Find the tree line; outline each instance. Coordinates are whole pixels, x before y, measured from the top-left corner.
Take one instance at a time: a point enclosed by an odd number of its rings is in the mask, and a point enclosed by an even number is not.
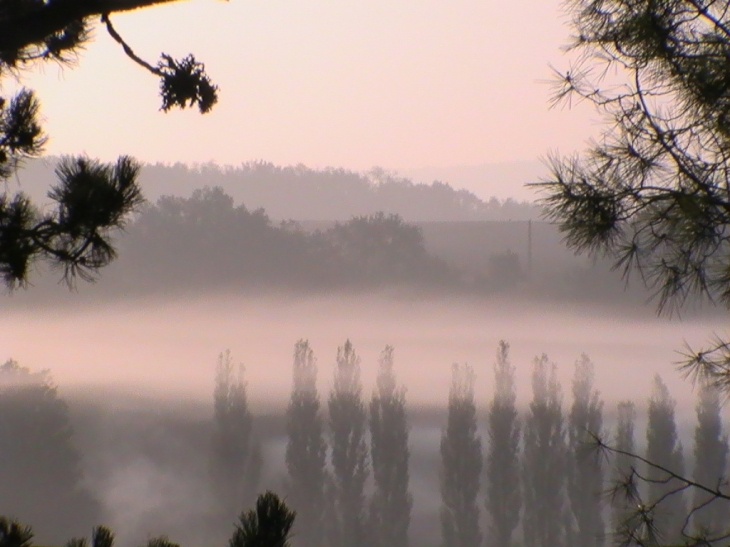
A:
[[[274,223],[263,209],[250,210],[244,205],[235,205],[232,197],[218,187],[196,190],[189,199],[165,196],[144,208],[133,224],[123,242],[123,257],[110,273],[111,283],[122,282],[132,286],[153,289],[176,287],[186,289],[212,288],[281,287],[319,289],[368,287],[400,284],[432,286],[452,282],[454,278],[453,272],[443,261],[426,252],[422,231],[397,215],[380,213],[357,217],[324,230],[307,232],[294,222]]]
[[[635,523],[636,505],[662,504],[652,523],[658,544],[679,544],[691,534],[724,534],[730,508],[702,491],[679,487],[666,472],[690,476],[700,485],[724,485],[728,452],[718,391],[706,386],[699,389],[693,443],[693,471],[688,468],[676,425],[675,402],[663,380],[656,375],[646,417],[645,443],[639,449],[636,403],[619,401],[613,428],[604,424],[604,402],[594,385],[594,365],[585,354],[575,363],[570,406],[565,405],[556,365],[542,354],[532,364],[532,399],[523,413],[516,402],[514,365],[510,361],[508,344],[502,340],[498,347],[494,368],[494,392],[487,406],[483,430],[474,394],[475,370],[467,364],[453,364],[446,419],[441,433],[439,477],[441,546],[599,547],[639,532]],[[413,506],[409,467],[411,453],[406,388],[397,380],[392,346],[381,352],[376,385],[368,401],[363,393],[359,356],[350,340],[338,348],[332,387],[324,403],[317,387],[317,361],[308,341],[300,340],[294,347],[291,394],[286,410],[286,473],[280,492],[297,516],[292,528],[294,546],[408,547]],[[0,513],[51,526],[58,535],[74,536],[104,514],[98,500],[82,486],[80,454],[74,449],[67,404],[61,399],[47,371],[35,373],[11,360],[0,366]],[[255,504],[264,462],[242,367],[236,367],[229,352],[219,355],[216,372],[210,444],[209,486],[216,504],[204,525],[213,530],[228,530],[243,507]],[[610,437],[618,455],[609,457],[595,448],[598,436]],[[656,466],[643,466],[628,454],[640,453]],[[631,497],[619,495],[633,476]]]
[[[512,223],[501,225],[415,225],[398,214],[376,213],[330,224],[304,224],[293,221],[274,223],[267,211],[238,204],[220,187],[196,189],[190,197],[162,196],[157,202],[144,204],[128,225],[124,237],[119,241],[120,255],[97,286],[82,289],[94,293],[95,298],[156,294],[181,295],[203,291],[233,291],[244,293],[281,290],[310,293],[390,290],[435,294],[491,294],[529,290],[538,298],[581,298],[593,301],[605,299],[621,283],[619,277],[601,262],[586,268],[566,255],[561,258],[558,237],[545,225],[535,225],[535,256],[535,269],[531,268],[531,253],[524,255],[533,232],[532,225]],[[44,272],[47,278],[22,297],[51,303],[66,294],[57,286],[54,272]],[[523,250],[522,256],[512,249]],[[633,292],[626,301],[637,296]]]
[[[390,214],[400,214],[407,222],[460,221],[500,221],[538,219],[541,210],[529,202],[519,202],[511,199],[501,200],[494,197],[484,200],[467,190],[454,188],[450,183],[436,180],[429,184],[418,183],[379,168],[366,172],[359,172],[343,168],[312,169],[303,165],[281,166],[268,162],[256,161],[243,163],[237,166],[223,166],[212,163],[194,165],[150,163],[141,164],[140,183],[145,190],[146,197],[153,202],[165,195],[185,197],[202,187],[220,187],[238,203],[247,203],[252,209],[263,208],[276,220],[290,219],[321,221],[345,221],[354,216],[368,216],[380,211]],[[37,201],[43,202],[57,157],[48,157],[40,161],[28,161],[18,175],[26,192]]]

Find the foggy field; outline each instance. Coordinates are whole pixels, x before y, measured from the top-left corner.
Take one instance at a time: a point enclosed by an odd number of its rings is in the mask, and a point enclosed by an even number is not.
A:
[[[642,312],[583,306],[531,305],[505,299],[448,299],[390,295],[323,297],[284,296],[254,297],[220,294],[188,299],[138,299],[125,302],[95,304],[81,298],[56,306],[11,306],[0,313],[0,343],[6,359],[11,357],[33,370],[50,369],[62,397],[69,403],[75,442],[83,456],[84,483],[100,503],[103,522],[115,529],[123,547],[137,545],[151,535],[166,533],[186,546],[218,544],[226,540],[229,528],[215,528],[220,537],[211,536],[210,527],[199,524],[210,518],[213,505],[207,484],[216,357],[229,348],[235,363],[243,363],[256,434],[264,455],[259,489],[270,488],[281,491],[285,475],[284,454],[286,443],[284,412],[292,384],[292,351],[297,339],[309,338],[319,366],[318,389],[325,403],[332,386],[336,351],[349,337],[362,360],[363,396],[367,402],[374,388],[378,357],[387,343],[395,347],[395,374],[406,385],[410,431],[410,487],[414,500],[411,536],[416,545],[436,545],[439,534],[439,442],[445,423],[452,362],[469,362],[476,371],[475,396],[481,437],[486,444],[485,411],[494,391],[493,368],[498,340],[511,343],[511,361],[515,364],[518,405],[524,410],[531,397],[530,377],[535,357],[545,352],[557,365],[566,406],[569,402],[573,364],[584,351],[596,364],[596,386],[606,400],[606,424],[612,428],[617,400],[635,399],[639,411],[637,441],[642,446],[646,405],[654,373],[661,373],[678,405],[677,428],[689,447],[696,395],[672,366],[683,343],[702,344],[711,332],[722,333],[727,326],[720,316],[700,316],[683,322],[654,316],[648,309]],[[44,522],[34,523],[39,539],[56,537]]]
[[[443,406],[448,395],[451,362],[469,362],[477,371],[476,394],[477,404],[485,403],[492,392],[492,366],[498,340],[504,339],[512,345],[512,361],[517,366],[518,402],[529,400],[529,378],[533,358],[545,352],[558,365],[561,382],[568,387],[574,361],[584,352],[596,363],[596,384],[608,401],[626,398],[645,399],[654,373],[662,374],[680,405],[693,404],[691,385],[681,379],[672,366],[685,341],[695,346],[705,343],[712,332],[723,333],[728,325],[722,317],[712,316],[681,320],[656,317],[650,310],[628,315],[596,306],[580,308],[545,304],[534,306],[496,299],[471,300],[417,299],[356,296],[325,298],[285,296],[252,298],[222,295],[186,300],[143,299],[100,306],[72,301],[60,308],[7,309],[0,311],[0,343],[6,358],[12,357],[31,369],[50,368],[62,392],[73,387],[115,387],[154,397],[207,401],[212,394],[214,362],[219,353],[230,348],[234,361],[245,364],[250,396],[257,407],[284,407],[291,385],[291,359],[293,344],[300,338],[309,339],[318,361],[320,391],[330,387],[336,349],[349,337],[362,357],[363,382],[366,394],[372,390],[378,355],[387,343],[395,347],[396,371],[407,387],[409,403]],[[37,334],[43,332],[44,343],[38,344]]]

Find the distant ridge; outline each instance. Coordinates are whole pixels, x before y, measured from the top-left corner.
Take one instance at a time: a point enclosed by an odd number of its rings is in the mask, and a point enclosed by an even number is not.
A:
[[[163,195],[189,197],[195,189],[219,186],[238,203],[244,203],[249,210],[263,208],[273,220],[287,220],[345,221],[354,216],[372,214],[379,211],[398,214],[408,222],[450,221],[523,220],[539,218],[539,209],[529,202],[492,198],[485,201],[467,189],[456,189],[446,182],[415,183],[408,178],[377,168],[365,173],[340,168],[312,169],[303,165],[289,166],[277,166],[271,163],[261,161],[245,163],[237,167],[202,164],[191,166],[183,164],[147,164],[142,168],[141,181],[146,197],[153,202]],[[28,162],[17,178],[19,184],[12,180],[8,185],[10,192],[20,188],[38,201],[46,201],[45,194],[54,178],[52,173],[56,159],[51,157]]]
[[[454,188],[467,190],[484,200],[488,200],[493,196],[499,199],[513,198],[517,201],[535,201],[539,196],[535,189],[526,185],[530,183],[537,182],[548,174],[548,169],[541,161],[510,161],[512,162],[489,163],[443,167],[428,167],[405,169],[397,169],[398,174],[415,182],[430,182],[436,180],[448,181]]]

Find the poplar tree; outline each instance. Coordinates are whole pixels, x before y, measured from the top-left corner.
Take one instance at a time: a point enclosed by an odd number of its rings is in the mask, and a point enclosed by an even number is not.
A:
[[[565,545],[565,524],[567,511],[565,486],[566,464],[566,443],[561,388],[556,376],[556,366],[548,361],[547,355],[535,358],[532,379],[533,398],[530,404],[524,427],[523,489],[524,495],[524,508],[523,527],[524,543],[526,547],[560,547]]]
[[[474,370],[468,365],[453,364],[452,369],[452,379],[449,396],[447,426],[442,435],[440,448],[441,460],[440,486],[442,499],[441,516],[442,540],[443,547],[475,547],[481,544],[482,538],[479,522],[479,506],[478,499],[483,461],[481,441],[477,434],[476,410],[474,396]]]
[[[568,419],[568,436],[569,442],[567,474],[569,501],[576,525],[575,536],[570,543],[587,547],[598,547],[603,545],[605,532],[602,511],[603,470],[600,452],[595,450],[594,438],[602,436],[603,420],[603,403],[598,392],[594,388],[594,365],[584,353],[576,363],[572,388],[573,400]]]
[[[695,460],[694,481],[711,488],[726,487],[726,469],[728,453],[728,438],[724,431],[721,413],[722,406],[719,391],[713,386],[702,384],[699,391],[699,398],[696,408],[698,422],[694,434],[694,456]],[[727,523],[730,516],[730,506],[726,500],[713,501],[715,496],[695,488],[693,499],[693,523],[696,534],[700,537],[717,537],[730,530]]]
[[[678,475],[684,475],[684,459],[682,445],[678,438],[675,417],[676,402],[670,395],[668,388],[659,375],[655,375],[652,395],[649,400],[647,432],[647,446],[646,459]],[[650,466],[645,470],[648,484],[647,501],[648,508],[653,509],[650,534],[666,545],[682,542],[682,531],[689,532],[684,526],[687,513],[683,492],[677,489],[683,485],[655,466]]]
[[[332,517],[336,519],[337,544],[343,547],[361,547],[365,542],[365,485],[368,475],[367,446],[365,437],[367,419],[365,406],[362,397],[362,387],[360,377],[360,359],[357,355],[349,339],[338,349],[333,388],[328,401],[331,438],[331,459],[333,474],[332,491],[335,513]]]
[[[611,490],[612,529],[617,538],[625,537],[623,531],[631,527],[630,520],[634,513],[634,509],[640,502],[639,493],[634,479],[635,471],[635,459],[628,454],[636,454],[635,433],[636,409],[633,401],[620,401],[617,406],[617,421],[615,439],[615,446],[616,450],[612,475]]]
[[[286,411],[288,440],[286,451],[286,464],[288,473],[287,490],[289,503],[299,516],[295,526],[295,533],[297,544],[306,547],[319,547],[323,542],[323,533],[325,504],[324,493],[326,470],[326,443],[324,435],[324,423],[320,408],[320,399],[316,385],[317,377],[316,359],[308,341],[300,340],[295,344],[293,363],[293,386],[289,404]]]
[[[409,543],[408,536],[413,500],[409,490],[409,434],[407,422],[405,387],[398,386],[394,370],[393,347],[387,345],[380,357],[376,391],[373,395],[370,404],[371,459],[375,488],[371,504],[371,531],[374,547],[408,547]]]
[[[519,454],[520,432],[520,423],[516,404],[515,381],[515,368],[509,361],[509,344],[503,340],[499,342],[494,370],[495,378],[495,390],[493,399],[489,407],[487,418],[487,429],[490,441],[486,461],[486,509],[490,516],[490,533],[487,539],[488,545],[496,547],[510,547],[512,543],[512,536],[519,523],[522,500],[520,484]]]
[[[242,365],[235,367],[229,350],[220,354],[217,362],[214,395],[214,417],[212,441],[211,472],[213,487],[223,517],[226,521],[235,516],[240,508],[254,501],[262,464],[260,447],[253,437],[253,419],[248,403],[246,384],[243,377],[244,369]]]

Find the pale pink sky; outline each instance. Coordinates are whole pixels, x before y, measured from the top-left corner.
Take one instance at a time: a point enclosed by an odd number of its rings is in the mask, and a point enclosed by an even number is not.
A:
[[[596,115],[587,108],[548,110],[550,64],[564,68],[569,61],[560,50],[569,34],[560,0],[517,0],[507,3],[490,0],[371,0],[362,3],[349,0],[195,0],[114,17],[115,25],[139,54],[153,62],[162,50],[179,57],[194,51],[221,89],[219,105],[206,117],[193,111],[158,113],[157,79],[127,59],[102,28],[82,56],[76,69],[61,69],[51,63],[23,77],[23,83],[35,87],[42,98],[46,127],[51,136],[48,153],[86,153],[108,160],[123,152],[147,161],[216,162],[234,164],[259,158],[281,164],[303,163],[313,167],[340,166],[360,170],[378,165],[391,169],[466,165],[536,159],[551,151],[570,152],[581,149],[588,138],[597,132]]]

